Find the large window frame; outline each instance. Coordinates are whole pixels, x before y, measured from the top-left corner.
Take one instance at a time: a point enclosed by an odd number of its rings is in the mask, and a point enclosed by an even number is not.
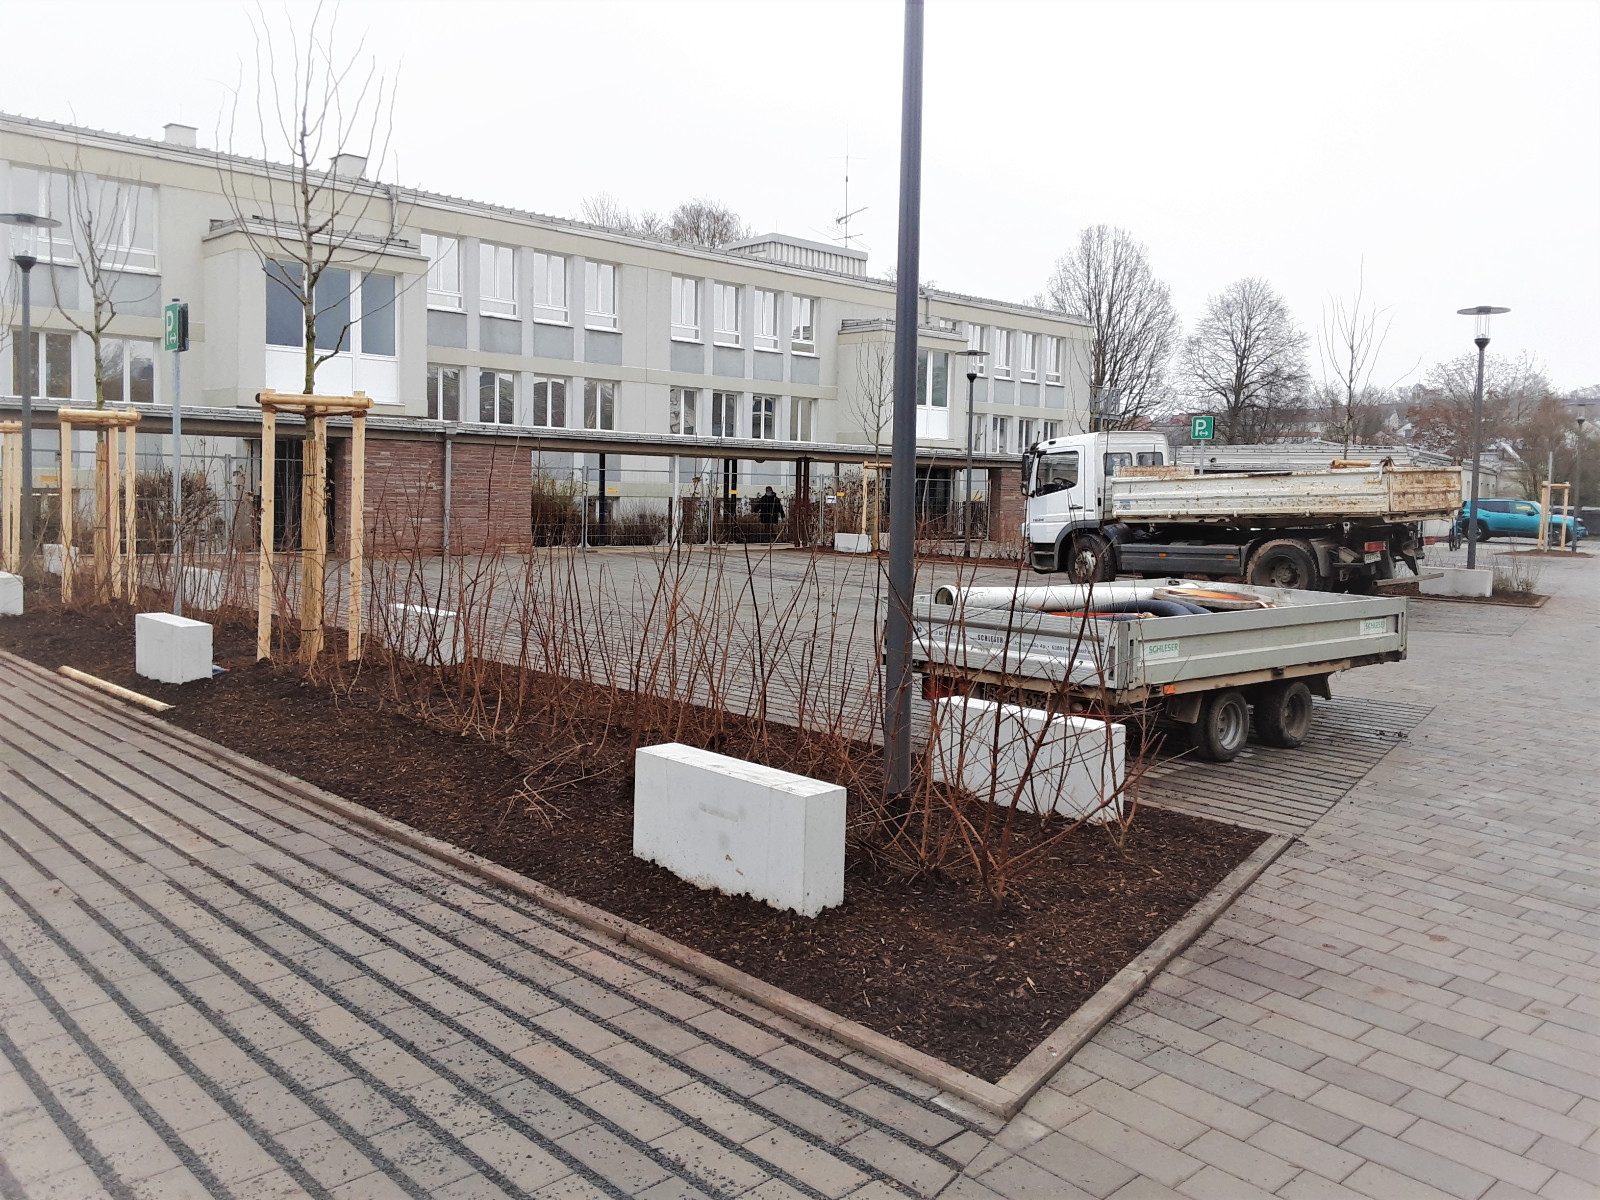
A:
[[[986,328],[980,324],[973,322],[967,322],[967,335],[968,349],[976,351],[982,351],[986,349]],[[983,354],[977,354],[969,358],[969,363],[974,365],[975,372],[979,378],[985,377],[987,373],[986,361],[987,355]]]
[[[1062,383],[1062,355],[1063,339],[1056,336],[1050,336],[1045,339],[1045,352],[1044,379],[1045,383],[1058,385]]]
[[[30,251],[40,263],[75,266],[77,262],[72,221],[72,176],[65,172],[12,164],[9,171],[10,210],[47,216],[59,221],[60,225],[52,230],[33,226]]]
[[[456,365],[429,363],[427,369],[427,416],[429,420],[460,421],[461,389],[464,368]]]
[[[427,283],[427,307],[448,311],[465,311],[460,254],[460,239],[447,235],[423,233],[421,239],[423,255],[429,260]]]
[[[479,315],[513,319],[518,316],[516,250],[510,246],[480,240],[479,247]]]
[[[713,340],[715,344],[736,347],[742,344],[741,336],[740,289],[738,285],[715,282],[713,286]]]
[[[672,387],[669,392],[669,432],[676,435],[687,436],[697,436],[698,399],[700,389]]]
[[[156,343],[149,339],[102,336],[100,340],[101,362],[101,380],[106,403],[110,405],[153,404],[157,402],[155,362]]]
[[[711,394],[710,435],[715,438],[738,438],[743,393],[714,390]]]
[[[780,352],[778,317],[779,293],[768,289],[755,288],[753,296],[753,346],[757,351]]]
[[[615,400],[617,385],[614,380],[584,379],[584,428],[590,430],[615,430]]]
[[[1038,336],[1032,332],[1021,331],[1016,334],[1017,369],[1019,379],[1024,382],[1035,382],[1038,374],[1037,353]]]
[[[532,377],[528,416],[530,425],[541,428],[563,429],[571,427],[569,402],[569,380],[565,377],[536,375]]]
[[[568,325],[570,312],[567,282],[568,259],[564,256],[542,251],[533,251],[533,319],[539,323]]]
[[[700,299],[702,282],[699,278],[674,275],[672,279],[671,338],[678,341],[701,342],[701,322]]]
[[[1010,379],[1013,373],[1012,346],[1012,330],[996,327],[992,331],[992,359],[995,379]]]
[[[949,363],[950,355],[946,352],[919,349],[917,369],[916,402],[919,407],[947,409],[949,405]]]
[[[751,399],[751,414],[750,437],[756,440],[776,440],[777,416],[780,402],[778,395],[754,394]]]
[[[31,395],[43,399],[72,399],[74,376],[74,335],[70,332],[33,328],[30,332],[34,342],[29,360],[32,382]],[[21,395],[22,386],[21,327],[13,327],[9,341],[12,364],[12,395]]]
[[[791,397],[789,403],[789,426],[790,440],[797,442],[810,442],[815,440],[815,416],[817,403],[814,397]]]
[[[517,375],[513,372],[479,369],[476,424],[509,426],[517,424],[516,401]]]
[[[382,272],[362,272],[332,267],[323,269],[314,296],[317,350],[393,360],[397,355],[395,299],[398,291],[398,277]],[[268,347],[296,350],[304,348],[304,309],[299,292],[303,263],[272,261],[264,269],[266,296],[264,340]]]
[[[619,328],[617,289],[619,269],[615,264],[585,260],[585,324],[588,329],[615,331]]]
[[[816,352],[815,318],[817,301],[813,296],[791,295],[791,353],[814,356]]]

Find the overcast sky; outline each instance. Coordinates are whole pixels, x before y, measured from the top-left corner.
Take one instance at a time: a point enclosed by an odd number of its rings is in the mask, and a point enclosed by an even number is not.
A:
[[[933,2],[927,12],[923,278],[945,289],[1018,301],[1036,295],[1054,259],[1086,223],[1115,222],[1143,239],[1189,325],[1212,293],[1245,274],[1268,278],[1313,337],[1329,294],[1352,291],[1364,261],[1367,293],[1394,316],[1376,383],[1414,382],[1431,363],[1471,349],[1471,324],[1454,310],[1483,302],[1511,307],[1495,328],[1493,351],[1532,353],[1561,389],[1600,383],[1600,3],[1425,3]],[[348,45],[359,34],[399,86],[388,179],[557,215],[576,215],[582,197],[604,189],[631,207],[663,210],[694,194],[724,200],[756,228],[823,240],[843,206],[844,152],[849,143],[853,226],[876,274],[894,262],[902,15],[899,3],[674,3],[344,2],[338,19]],[[0,78],[0,109],[156,138],[166,121],[194,123],[211,145],[231,87],[253,53],[246,7],[225,1],[94,4],[55,2],[31,18],[30,53],[10,55]]]

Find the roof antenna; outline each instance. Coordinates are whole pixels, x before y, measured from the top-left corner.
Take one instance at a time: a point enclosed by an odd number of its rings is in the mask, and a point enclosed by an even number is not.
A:
[[[834,221],[834,225],[841,230],[840,234],[833,235],[833,240],[842,242],[843,249],[850,249],[850,222],[853,217],[867,210],[867,205],[852,211],[850,207],[849,194],[849,165],[850,161],[848,135],[848,128],[846,126],[844,164],[844,198],[843,211]]]

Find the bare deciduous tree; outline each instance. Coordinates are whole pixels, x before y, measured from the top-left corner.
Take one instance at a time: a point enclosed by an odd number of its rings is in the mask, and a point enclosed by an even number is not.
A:
[[[894,348],[891,342],[869,342],[860,347],[856,362],[856,377],[849,395],[849,411],[861,423],[860,427],[873,446],[875,457],[881,457],[882,448],[893,418],[894,390]]]
[[[1181,338],[1181,325],[1166,284],[1156,277],[1150,267],[1147,248],[1124,229],[1102,224],[1082,229],[1076,246],[1057,260],[1041,300],[1044,305],[1061,312],[1086,318],[1095,329],[1089,356],[1089,388],[1100,428],[1130,428],[1144,415],[1158,396],[1166,367]]]
[[[1202,410],[1216,414],[1219,439],[1235,444],[1256,442],[1277,434],[1303,403],[1308,376],[1305,360],[1306,335],[1298,328],[1284,301],[1265,280],[1251,276],[1232,283],[1208,299],[1205,313],[1183,349],[1187,388]]]
[[[676,243],[706,248],[717,248],[749,236],[749,229],[738,215],[725,205],[707,198],[697,198],[679,204],[671,213],[668,222],[668,239]]]
[[[584,199],[580,206],[580,218],[587,223],[606,229],[638,237],[665,240],[667,236],[667,221],[657,213],[646,210],[637,217],[608,192],[600,192]]]
[[[1317,344],[1324,375],[1323,398],[1331,402],[1329,424],[1338,426],[1347,458],[1353,441],[1360,435],[1364,415],[1384,400],[1385,390],[1372,385],[1372,375],[1393,319],[1364,299],[1364,265],[1351,299],[1332,297],[1324,308]]]
[[[349,345],[349,272],[372,267],[383,252],[400,241],[399,191],[366,177],[380,174],[387,158],[395,90],[373,60],[364,58],[362,42],[347,56],[340,51],[335,18],[318,5],[302,30],[286,12],[284,29],[276,33],[259,8],[252,16],[256,52],[253,75],[236,89],[230,111],[226,154],[219,152],[218,170],[235,222],[261,261],[271,286],[282,287],[293,296],[303,315],[304,392],[314,394],[317,368]],[[241,126],[252,129],[265,169],[240,171],[231,157]],[[240,106],[247,89],[255,94],[253,112]]]
[[[1432,366],[1412,393],[1412,406],[1409,412],[1415,442],[1461,461],[1471,457],[1473,414],[1475,403],[1477,354],[1471,351],[1455,359]],[[1483,415],[1480,444],[1486,448],[1497,442],[1515,443],[1518,431],[1552,389],[1547,378],[1527,354],[1511,359],[1491,354],[1485,357]]]

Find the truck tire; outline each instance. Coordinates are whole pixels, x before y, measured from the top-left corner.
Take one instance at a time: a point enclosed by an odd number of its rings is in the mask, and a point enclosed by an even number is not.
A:
[[[1081,533],[1073,536],[1067,545],[1063,566],[1072,583],[1084,584],[1107,581],[1113,577],[1111,548],[1102,536],[1092,533]]]
[[[1251,558],[1248,573],[1248,582],[1253,585],[1306,590],[1315,590],[1321,580],[1315,553],[1307,542],[1296,539],[1275,539],[1262,544]]]
[[[1230,688],[1207,693],[1200,706],[1199,718],[1191,728],[1191,741],[1200,756],[1213,762],[1226,763],[1235,759],[1245,745],[1250,729],[1249,709],[1243,694],[1237,689]]]
[[[1257,692],[1253,707],[1257,734],[1261,741],[1270,746],[1289,749],[1300,747],[1308,736],[1313,710],[1312,696],[1309,688],[1303,681],[1297,679],[1282,681],[1268,685]]]

